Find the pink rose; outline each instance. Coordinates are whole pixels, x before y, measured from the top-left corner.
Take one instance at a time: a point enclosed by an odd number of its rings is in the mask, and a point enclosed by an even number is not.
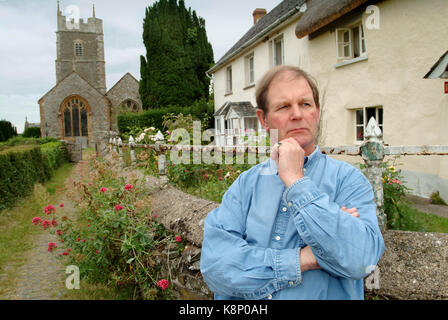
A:
[[[163,279],[157,282],[157,287],[161,288],[162,290],[166,290],[170,285],[169,281],[165,279]]]
[[[176,236],[175,241],[179,243],[183,240],[182,239],[180,236]]]

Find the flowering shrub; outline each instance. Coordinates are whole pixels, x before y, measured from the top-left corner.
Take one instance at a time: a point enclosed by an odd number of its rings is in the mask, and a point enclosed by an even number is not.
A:
[[[143,189],[142,182],[138,180],[126,181],[124,177],[118,177],[116,172],[103,160],[95,157],[89,161],[88,180],[73,181],[71,194],[81,211],[81,218],[77,221],[73,221],[64,215],[62,206],[57,213],[53,206],[48,206],[44,209],[45,213],[49,212],[53,220],[43,220],[37,216],[32,222],[36,225],[40,224],[56,234],[61,244],[52,243],[48,244],[48,251],[54,252],[60,257],[68,260],[68,264],[77,265],[80,270],[81,278],[91,282],[101,282],[132,292],[133,298],[138,299],[167,299],[171,297],[170,273],[166,266],[165,250],[176,248],[179,254],[183,249],[185,243],[180,236],[176,237],[167,233],[165,229],[151,215],[147,198],[147,192]]]

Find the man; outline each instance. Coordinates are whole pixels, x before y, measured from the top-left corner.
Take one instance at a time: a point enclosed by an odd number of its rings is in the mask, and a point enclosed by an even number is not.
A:
[[[373,192],[370,184],[361,172],[349,164],[323,155],[314,143],[318,130],[320,113],[319,94],[316,86],[309,76],[298,67],[282,66],[269,71],[258,84],[256,96],[258,106],[257,115],[262,125],[272,136],[273,130],[277,130],[279,143],[274,147],[270,159],[241,174],[224,196],[220,207],[210,212],[205,221],[201,260],[201,271],[204,279],[215,295],[215,299],[364,299],[363,280],[378,262],[385,249],[384,242],[378,226]],[[272,174],[265,174],[274,167]]]

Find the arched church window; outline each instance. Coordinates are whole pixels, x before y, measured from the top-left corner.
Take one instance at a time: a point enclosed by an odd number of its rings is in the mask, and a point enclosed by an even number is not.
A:
[[[74,47],[75,45],[75,55],[78,56],[83,56],[83,44],[80,42],[75,42]]]
[[[130,99],[126,99],[126,100],[122,102],[121,106],[123,111],[132,112],[137,112],[139,111],[138,104],[134,101]]]
[[[63,120],[65,137],[71,137],[84,136],[88,137],[88,115],[87,104],[83,98],[74,97],[67,100],[62,107],[64,120]]]

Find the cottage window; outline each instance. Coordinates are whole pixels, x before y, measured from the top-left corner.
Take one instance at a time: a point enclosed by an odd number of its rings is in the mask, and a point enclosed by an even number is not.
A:
[[[64,127],[63,130],[65,137],[88,136],[88,124],[87,103],[82,98],[78,98],[74,97],[65,102],[66,103],[62,106],[63,122]]]
[[[139,111],[138,104],[134,101],[130,99],[126,99],[121,103],[122,111],[133,112],[137,112]]]
[[[374,117],[378,124],[378,125],[383,133],[383,107],[367,107],[361,109],[355,110],[355,123],[356,141],[364,141],[364,132],[369,120]]]
[[[226,93],[231,93],[232,91],[232,68],[230,65],[226,70],[226,82],[227,84],[226,89]]]
[[[274,64],[274,66],[284,65],[284,45],[283,36],[278,36],[280,37],[275,38],[273,42]]]
[[[253,53],[245,57],[246,80],[246,85],[249,85],[247,86],[254,84],[255,81],[254,76],[254,57]]]
[[[352,27],[344,28],[340,28],[336,30],[336,38],[338,54],[338,59],[346,60],[355,58],[366,55],[366,48],[364,31],[362,23],[358,23]]]

